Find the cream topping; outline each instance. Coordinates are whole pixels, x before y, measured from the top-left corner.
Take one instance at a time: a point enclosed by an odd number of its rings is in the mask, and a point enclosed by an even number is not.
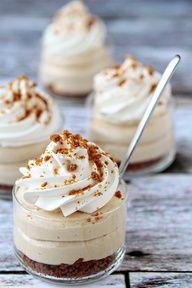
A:
[[[47,28],[44,34],[43,39],[43,44],[45,55],[50,56],[56,56],[61,55],[65,57],[78,55],[93,49],[104,44],[106,36],[106,31],[105,26],[101,20],[90,14],[89,10],[85,6],[82,1],[73,1],[66,5],[59,11],[58,11],[51,24]]]
[[[19,146],[21,145],[38,143],[48,139],[48,135],[61,129],[61,123],[60,114],[56,105],[49,96],[38,91],[34,82],[30,80],[25,76],[20,76],[14,81],[9,83],[4,87],[0,87],[0,146]]]
[[[51,136],[51,142],[39,159],[29,160],[27,167],[20,168],[20,172],[25,176],[16,181],[16,191],[23,194],[24,201],[33,204],[46,211],[53,211],[60,207],[65,217],[77,211],[89,213],[95,212],[109,202],[117,190],[119,179],[118,167],[114,161],[96,145],[84,139],[78,134],[74,135],[67,131],[65,131],[61,134]]]
[[[113,123],[128,123],[134,121],[138,121],[142,116],[149,102],[160,79],[161,75],[152,68],[138,62],[135,58],[128,56],[122,64],[114,66],[103,71],[96,75],[94,81],[95,96],[94,101],[94,108],[96,113]],[[156,109],[155,113],[162,113],[166,109],[166,105],[171,93],[169,85],[165,90],[163,96]]]

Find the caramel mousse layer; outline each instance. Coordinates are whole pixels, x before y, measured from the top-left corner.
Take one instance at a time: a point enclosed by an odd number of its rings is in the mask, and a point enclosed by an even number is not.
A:
[[[59,134],[51,135],[51,142],[40,157],[29,161],[27,166],[20,168],[23,176],[16,181],[16,186],[14,196],[15,205],[14,216],[14,240],[17,249],[30,259],[40,263],[53,265],[68,264],[72,264],[81,258],[84,261],[103,259],[112,255],[123,246],[125,238],[126,194],[126,186],[123,181],[119,185],[119,173],[117,165],[113,159],[96,145],[77,134],[73,134],[66,130]]]
[[[151,118],[151,119],[143,134],[140,142],[136,148],[132,157],[131,163],[137,163],[154,160],[162,157],[167,155],[171,151],[175,151],[175,146],[171,116],[169,110],[168,112],[157,116]],[[109,152],[113,156],[116,161],[120,162],[124,158],[128,148],[130,142],[134,135],[139,123],[136,121],[131,124],[118,125],[107,122],[103,119],[98,117],[96,117],[91,120],[91,126],[89,132],[90,138],[100,146],[104,150]],[[106,130],[108,132],[106,135]]]
[[[72,264],[80,258],[84,258],[84,261],[95,260],[104,258],[114,253],[123,246],[125,238],[125,227],[126,205],[122,191],[120,198],[119,196],[114,196],[108,204],[96,212],[90,215],[86,213],[76,212],[70,216],[64,218],[61,212],[57,211],[54,213],[46,213],[41,210],[35,212],[19,207],[18,206],[15,212],[15,222],[14,239],[17,249],[34,261],[46,264],[58,265],[62,263],[68,264]]]

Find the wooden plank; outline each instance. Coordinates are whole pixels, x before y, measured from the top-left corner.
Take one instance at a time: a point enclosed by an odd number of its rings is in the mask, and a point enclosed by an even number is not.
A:
[[[192,234],[191,229],[192,209],[192,175],[174,174],[166,175],[161,175],[144,177],[131,179],[128,190],[129,192],[130,206],[128,210],[127,227],[127,237],[126,242],[127,250],[125,259],[119,271],[147,271],[151,272],[164,271],[192,271]],[[12,202],[0,200],[0,227],[1,231],[0,236],[0,271],[24,271],[18,264],[14,256],[12,246],[13,246],[12,239]]]
[[[129,184],[129,191],[131,199],[130,209],[128,211],[127,234],[127,253],[122,266],[122,270],[135,271],[192,271],[192,265],[191,261],[192,253],[192,237],[191,226],[192,212],[191,208],[192,204],[192,175],[186,175],[176,174],[174,175],[161,175],[150,177],[136,178],[131,180],[131,184]]]
[[[118,1],[114,0],[107,1],[99,0],[85,0],[86,3],[90,8],[93,12],[107,19],[111,19],[119,17],[123,18],[140,16],[141,17],[151,17],[155,18],[170,17],[174,18],[177,17],[190,17],[192,12],[191,0],[174,0],[174,4],[170,1],[163,0],[159,1],[147,0],[144,2],[140,0],[131,1],[130,3],[125,0]],[[0,1],[0,14],[21,15],[39,16],[51,16],[55,10],[59,9],[63,5],[69,1],[63,0],[48,0],[44,1],[32,0],[25,1],[19,0],[15,1],[9,0],[4,1]]]
[[[45,288],[58,287],[58,285],[50,284],[48,282],[44,282],[31,276],[32,275],[20,274],[0,274],[0,287],[6,288],[7,287],[12,287],[17,288],[26,287],[30,288],[31,287]],[[111,275],[104,279],[94,283],[88,285],[88,287],[92,288],[109,287],[113,286],[117,288],[125,288],[126,286],[124,276],[123,274],[114,274],[116,275]],[[70,288],[72,286],[65,285],[66,288]]]
[[[131,288],[152,288],[156,287],[169,288],[187,288],[191,287],[192,279],[192,273],[130,273],[130,278]]]

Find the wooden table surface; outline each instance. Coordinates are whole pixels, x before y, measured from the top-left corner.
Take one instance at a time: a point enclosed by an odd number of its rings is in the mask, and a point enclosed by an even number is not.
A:
[[[177,156],[175,161],[171,167],[161,174],[130,179],[128,184],[129,190],[130,205],[128,211],[127,226],[126,255],[122,265],[114,274],[99,282],[88,286],[93,288],[102,287],[115,287],[120,288],[129,287],[134,288],[157,287],[169,288],[192,287],[192,232],[191,228],[192,216],[192,101],[191,95],[192,91],[192,66],[190,62],[192,58],[192,2],[188,0],[159,1],[147,0],[136,0],[132,1],[122,0],[88,0],[86,2],[92,11],[103,18],[107,25],[116,60],[120,61],[126,53],[131,53],[141,60],[154,65],[161,71],[172,56],[176,53],[180,53],[182,57],[182,62],[172,82],[176,106],[174,122],[176,134]],[[24,73],[37,80],[37,75],[40,51],[40,37],[55,10],[63,5],[64,0],[25,0],[7,0],[0,2],[0,82],[4,83],[20,74]],[[12,245],[12,202],[0,200],[0,287],[54,287],[54,286],[40,281],[25,273],[14,257]],[[86,126],[89,116],[83,101],[58,100],[66,119],[65,126],[75,132],[86,134]]]

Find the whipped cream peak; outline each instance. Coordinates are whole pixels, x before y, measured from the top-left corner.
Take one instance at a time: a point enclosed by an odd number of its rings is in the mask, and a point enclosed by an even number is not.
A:
[[[133,56],[128,56],[122,64],[123,65],[116,65],[110,68],[104,70],[97,74],[94,79],[95,101],[94,108],[97,114],[111,122],[118,123],[126,123],[140,120],[149,102],[160,79],[161,75],[151,67],[138,62]],[[156,110],[156,113],[160,113],[164,108],[163,104],[167,103],[168,99],[170,98],[171,92],[170,86],[167,86],[164,92],[164,96],[159,103]]]
[[[72,2],[63,7],[60,11],[59,10],[54,18],[54,22],[53,23],[55,30],[56,33],[59,32],[63,33],[68,32],[72,32],[79,31],[79,29],[87,30],[91,29],[92,25],[96,22],[96,18],[90,14],[88,8],[84,5],[82,1],[72,1]]]
[[[105,205],[113,196],[117,190],[119,179],[119,174],[117,164],[111,159],[109,155],[104,152],[96,145],[83,138],[78,134],[73,134],[66,130],[59,134],[51,135],[51,142],[47,147],[44,153],[38,158],[29,161],[27,167],[20,168],[20,172],[24,175],[22,178],[16,181],[16,189],[23,193],[24,200],[46,211],[52,211],[60,208],[65,216],[71,215],[76,211],[91,213],[96,211]]]
[[[95,49],[95,47],[100,47],[104,44],[106,36],[106,31],[105,26],[102,21],[98,18],[92,15],[88,9],[83,3],[82,1],[72,1],[60,9],[55,16],[52,23],[46,28],[43,38],[43,46],[45,49],[46,57],[62,55],[68,56],[75,56],[83,53],[88,50],[89,51]]]
[[[38,91],[36,83],[32,81],[26,76],[20,76],[14,81],[9,83],[5,86],[0,88],[0,145],[5,146],[19,146],[23,144],[31,144],[36,142],[41,141],[42,137],[45,139],[47,136],[46,129],[50,128],[52,132],[56,131],[60,125],[60,120],[56,105],[52,103],[52,99],[47,95],[42,93],[43,92]],[[53,115],[53,110],[56,110],[57,115]],[[39,140],[36,139],[38,136]]]
[[[50,113],[49,109],[48,100],[36,90],[36,83],[30,80],[25,76],[20,76],[14,81],[7,84],[7,86],[0,88],[0,122],[6,124],[13,123],[25,120],[33,114],[35,122],[48,123],[50,119]]]

